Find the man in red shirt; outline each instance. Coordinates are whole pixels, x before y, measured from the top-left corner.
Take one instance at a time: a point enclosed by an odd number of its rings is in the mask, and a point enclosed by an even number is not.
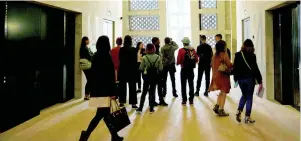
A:
[[[114,66],[115,74],[115,81],[118,82],[118,76],[119,60],[119,51],[121,47],[122,43],[122,38],[120,37],[116,39],[116,44],[118,45],[111,50],[111,54]]]
[[[196,65],[196,62],[198,62],[198,57],[197,57],[195,49],[192,47],[190,47],[190,40],[188,37],[184,37],[182,41],[184,47],[179,50],[178,53],[177,61],[177,65],[181,65],[181,83],[182,101],[182,105],[186,105],[187,101],[186,86],[188,80],[189,88],[189,101],[190,105],[193,105],[194,93],[194,69]]]

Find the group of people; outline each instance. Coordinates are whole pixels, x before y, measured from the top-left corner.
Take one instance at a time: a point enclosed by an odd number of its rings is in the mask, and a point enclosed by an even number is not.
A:
[[[133,44],[132,37],[128,35],[123,38],[117,38],[116,41],[117,46],[111,49],[108,37],[104,36],[99,37],[96,46],[97,50],[94,55],[88,48],[89,40],[87,37],[83,37],[80,52],[80,58],[88,59],[92,64],[91,69],[84,71],[87,79],[87,83],[85,89],[85,98],[87,101],[90,97],[109,97],[112,99],[118,99],[121,107],[125,106],[127,102],[127,83],[129,90],[129,104],[136,110],[139,115],[142,111],[147,93],[149,96],[149,100],[150,112],[153,113],[156,106],[168,106],[164,99],[167,93],[167,88],[166,83],[168,74],[170,75],[172,86],[172,93],[175,98],[178,97],[175,78],[176,69],[176,65],[180,66],[182,105],[186,105],[188,100],[190,105],[193,105],[194,97],[199,95],[200,87],[203,74],[205,71],[206,89],[203,96],[208,96],[209,91],[220,91],[215,105],[213,111],[219,116],[230,116],[225,112],[224,107],[226,100],[226,94],[229,93],[231,87],[230,82],[230,75],[234,75],[235,84],[240,86],[242,93],[236,116],[236,121],[241,122],[241,114],[246,104],[245,123],[253,123],[256,121],[251,118],[252,103],[255,84],[260,84],[260,90],[262,87],[262,78],[256,62],[256,56],[254,53],[254,47],[253,42],[249,39],[245,40],[240,51],[235,54],[234,64],[230,61],[231,54],[220,34],[215,35],[216,42],[215,49],[215,53],[213,53],[211,46],[206,43],[206,36],[202,35],[200,44],[196,50],[190,46],[190,40],[187,36],[182,39],[183,47],[179,48],[178,44],[168,37],[164,39],[165,45],[160,48],[160,39],[153,36],[152,43],[148,43],[145,48],[143,43],[139,41],[134,49]],[[110,107],[106,108],[98,108],[95,116],[90,123],[87,130],[81,132],[81,141],[87,140],[94,129],[102,118],[110,114]],[[194,69],[198,63],[198,78],[196,88],[194,92]],[[118,136],[117,132],[110,130],[113,141],[120,141],[124,139]],[[142,92],[139,107],[138,104],[137,94]],[[186,89],[187,81],[189,86],[189,97],[187,98]],[[156,102],[156,87],[159,99],[159,103]],[[179,49],[178,56],[175,59],[175,51]],[[141,89],[141,78],[144,80],[142,90]],[[212,69],[212,79],[210,83],[210,72]]]

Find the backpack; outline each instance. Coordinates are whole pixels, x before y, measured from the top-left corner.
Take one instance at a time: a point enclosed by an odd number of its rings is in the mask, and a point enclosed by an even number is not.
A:
[[[195,68],[196,64],[196,62],[195,57],[197,56],[193,56],[192,57],[191,52],[193,52],[193,50],[184,48],[184,49],[186,52],[184,58],[183,64],[183,68],[192,68],[190,69]]]
[[[152,63],[146,55],[146,57],[147,59],[150,64],[150,66],[151,67],[147,68],[146,76],[150,79],[155,80],[159,75],[159,71],[157,67],[155,65],[158,59],[159,59],[159,55],[156,60]]]

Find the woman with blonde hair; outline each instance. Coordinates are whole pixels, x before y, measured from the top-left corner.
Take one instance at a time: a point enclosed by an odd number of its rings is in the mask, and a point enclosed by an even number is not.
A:
[[[229,93],[230,89],[230,76],[229,74],[232,68],[232,64],[228,55],[225,50],[226,46],[226,42],[222,40],[221,40],[216,43],[216,51],[212,59],[212,79],[209,91],[215,91],[220,90],[220,94],[218,95],[217,102],[213,109],[214,112],[220,116],[229,116],[229,114],[224,111],[224,107],[226,99],[226,94]]]

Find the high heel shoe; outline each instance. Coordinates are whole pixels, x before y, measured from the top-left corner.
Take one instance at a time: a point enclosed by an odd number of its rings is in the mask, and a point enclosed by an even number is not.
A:
[[[219,114],[218,109],[219,109],[219,105],[216,104],[213,109],[213,111],[217,114]]]
[[[227,113],[223,110],[225,109],[219,109],[218,114],[218,116],[222,117],[229,116],[229,113]]]
[[[252,119],[248,116],[245,117],[245,122],[246,124],[251,123],[255,123],[255,120]]]
[[[112,137],[112,141],[123,141],[124,138],[117,135]]]
[[[241,122],[241,112],[242,111],[238,110],[236,116],[236,120],[239,122]]]

